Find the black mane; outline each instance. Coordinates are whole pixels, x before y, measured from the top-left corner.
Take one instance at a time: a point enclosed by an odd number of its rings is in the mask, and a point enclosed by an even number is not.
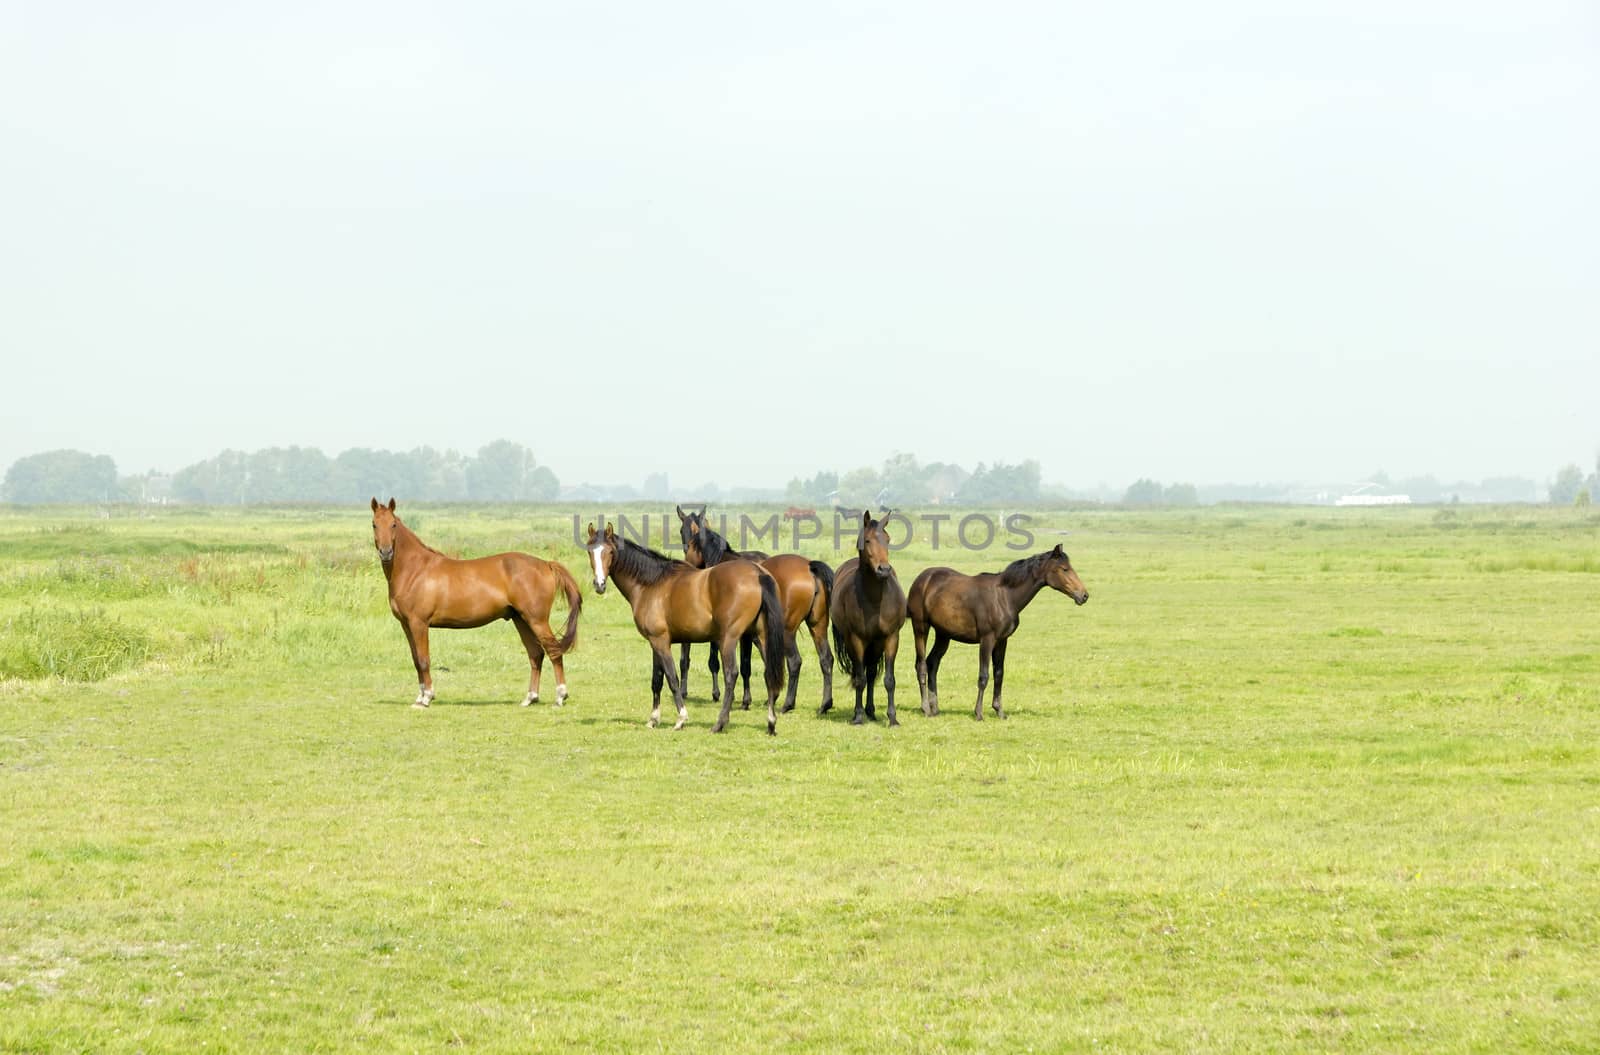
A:
[[[654,584],[678,569],[689,569],[687,564],[618,535],[613,562],[613,576],[619,568],[643,585]]]
[[[1001,585],[1011,587],[1027,585],[1042,580],[1041,566],[1053,556],[1053,550],[1016,560],[999,573]]]

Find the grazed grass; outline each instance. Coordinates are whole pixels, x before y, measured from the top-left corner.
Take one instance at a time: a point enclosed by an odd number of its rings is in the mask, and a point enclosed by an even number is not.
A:
[[[752,711],[714,738],[702,658],[696,657],[690,731],[646,731],[648,658],[620,598],[587,596],[568,707],[518,709],[526,671],[510,627],[435,634],[439,702],[419,714],[402,637],[388,614],[364,510],[179,511],[95,521],[74,511],[0,512],[0,621],[85,614],[142,635],[143,653],[93,684],[42,671],[0,685],[0,1050],[844,1050],[1594,1050],[1600,1028],[1600,632],[1593,617],[1598,520],[1574,510],[1223,510],[1040,513],[1038,550],[1064,538],[1093,596],[1084,609],[1044,594],[1027,610],[1007,667],[1008,722],[970,720],[974,650],[952,649],[942,675],[944,717],[917,714],[909,630],[899,669],[904,727],[856,727],[814,714],[819,681],[807,646],[798,709],[770,740]],[[440,548],[475,554],[513,547],[563,558],[585,580],[565,519],[524,509],[426,508],[410,518]],[[928,563],[997,568],[1009,553],[932,552],[925,536],[894,558],[905,582]]]

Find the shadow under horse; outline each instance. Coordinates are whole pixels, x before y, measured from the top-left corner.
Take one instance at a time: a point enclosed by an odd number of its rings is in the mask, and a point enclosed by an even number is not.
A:
[[[582,601],[576,581],[562,564],[515,551],[469,560],[453,559],[429,547],[398,518],[393,497],[385,506],[371,499],[374,539],[387,582],[390,610],[404,630],[418,676],[419,690],[413,706],[426,708],[435,697],[431,673],[429,628],[474,628],[505,618],[517,628],[530,662],[530,683],[522,706],[538,701],[544,656],[549,655],[557,678],[557,706],[569,696],[562,658],[575,647]],[[569,611],[561,638],[554,636],[549,619],[557,589],[564,591]]]
[[[783,685],[783,615],[775,579],[755,562],[733,561],[700,570],[617,535],[609,523],[601,534],[589,524],[587,548],[593,565],[594,589],[601,595],[612,580],[630,605],[637,630],[649,643],[652,654],[652,710],[648,725],[653,728],[659,723],[662,680],[667,681],[678,715],[675,731],[684,728],[687,712],[682,684],[672,661],[671,646],[673,642],[709,642],[720,651],[727,678],[721,711],[712,732],[726,730],[734,692],[735,672],[734,649],[743,636],[754,635],[764,659],[769,734],[776,734],[776,702]]]
[[[938,715],[937,675],[939,667],[951,641],[979,645],[978,687],[974,718],[983,719],[983,696],[993,662],[994,684],[992,707],[1003,718],[1002,694],[1007,641],[1020,625],[1020,613],[1046,585],[1071,597],[1081,607],[1089,596],[1060,543],[1053,550],[1015,561],[1000,572],[967,575],[946,567],[929,567],[914,579],[907,602],[917,656],[916,667],[924,715]],[[929,628],[936,633],[932,650],[926,649]]]
[[[753,560],[775,577],[784,614],[785,655],[789,684],[782,713],[794,710],[802,662],[797,641],[799,625],[806,622],[816,649],[823,680],[823,710],[832,705],[833,656],[828,644],[828,609],[835,575],[827,563],[795,554],[766,555],[757,551],[736,551],[707,521],[703,510],[685,514],[680,505],[677,509],[686,563],[698,568],[710,567],[732,560]],[[739,671],[743,684],[742,708],[748,709],[751,703],[750,685],[752,638],[746,636],[740,643]],[[709,664],[713,688],[713,701],[717,701],[719,664],[717,649],[711,648]],[[686,691],[690,646],[684,643],[681,649],[679,672]]]
[[[898,726],[894,697],[894,666],[900,634],[907,612],[906,598],[889,559],[889,537],[881,521],[873,519],[868,511],[862,511],[862,525],[857,540],[857,556],[846,561],[836,570],[830,610],[835,653],[842,668],[851,675],[857,699],[852,724],[876,719],[872,689],[881,663],[889,726]],[[824,704],[822,714],[832,705]]]

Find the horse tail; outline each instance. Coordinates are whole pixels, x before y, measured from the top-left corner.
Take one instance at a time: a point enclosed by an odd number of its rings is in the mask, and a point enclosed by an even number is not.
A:
[[[766,621],[765,680],[769,693],[776,694],[783,688],[786,656],[784,615],[775,580],[770,573],[760,568],[760,585],[763,615]]]
[[[835,619],[831,621],[830,628],[833,645],[833,653],[836,661],[845,674],[854,676],[854,662],[840,629],[839,621]]]
[[[559,642],[560,654],[564,655],[575,647],[582,604],[580,588],[568,569],[559,561],[552,561],[551,565],[556,575],[559,585],[565,592],[569,610],[562,637]]]
[[[833,589],[834,575],[832,568],[824,561],[813,560],[808,563],[821,597],[824,613],[828,610]]]

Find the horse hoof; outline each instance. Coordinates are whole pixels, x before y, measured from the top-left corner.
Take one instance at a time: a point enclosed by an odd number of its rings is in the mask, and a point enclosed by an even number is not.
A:
[[[646,727],[650,729],[655,729],[658,725],[658,721],[651,719],[646,721]]]
[[[681,731],[684,727],[684,722],[678,722],[673,726],[673,731]]]
[[[897,719],[891,718],[888,723],[888,726],[892,728],[894,727],[898,727],[900,724]]]
[[[776,736],[776,728],[775,723],[769,721],[768,727],[768,731],[769,735]]]
[[[781,713],[787,714],[791,712],[795,709],[795,705],[791,703],[786,705],[782,708]]]
[[[539,698],[537,694],[529,693],[521,703],[521,707],[529,707],[533,702],[538,702]]]
[[[570,695],[565,684],[559,684],[557,691],[556,707],[563,706]]]
[[[851,724],[858,726],[866,724],[866,720],[863,716],[858,714],[851,719]]]

